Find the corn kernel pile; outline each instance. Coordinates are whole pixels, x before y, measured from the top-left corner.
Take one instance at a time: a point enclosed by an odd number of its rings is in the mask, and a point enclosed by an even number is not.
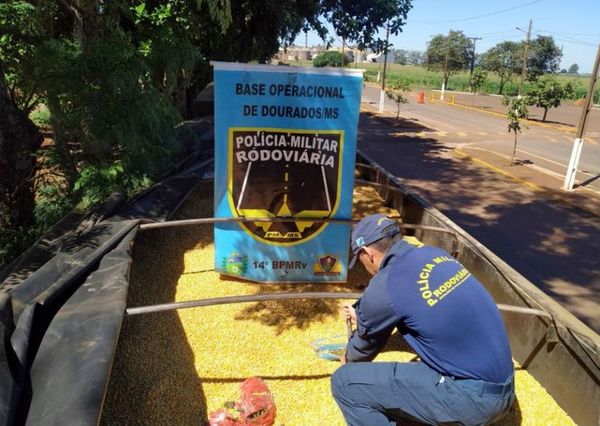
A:
[[[277,406],[277,425],[344,425],[343,417],[331,395],[329,377],[340,364],[317,357],[311,345],[314,340],[345,335],[345,326],[339,315],[339,300],[293,300],[289,301],[225,305],[143,315],[126,318],[122,329],[103,411],[102,424],[196,425],[205,423],[210,413],[237,398],[239,384],[248,377],[259,376],[269,384]],[[214,270],[213,232],[211,225],[146,231],[136,237],[128,306],[135,306],[225,296],[290,291],[356,291],[368,282],[369,277],[360,266],[351,270],[348,284],[327,285],[323,284],[261,285],[234,279],[221,278]],[[541,387],[526,371],[516,370],[518,403],[500,424],[574,424]],[[179,218],[212,216],[212,186],[199,186],[178,212]],[[373,188],[357,187],[355,191],[355,216],[360,217],[377,211],[391,215],[399,214],[385,206]],[[379,361],[410,361],[416,357],[399,339],[391,338],[389,346],[377,357]]]

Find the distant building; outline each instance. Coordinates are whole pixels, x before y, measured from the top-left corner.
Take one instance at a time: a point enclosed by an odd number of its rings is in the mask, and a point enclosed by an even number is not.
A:
[[[293,46],[287,47],[285,53],[282,47],[278,51],[273,60],[286,62],[303,61],[309,61],[313,60],[321,53],[327,51],[342,51],[341,47],[333,47],[328,49],[323,45],[318,46],[303,47]],[[378,55],[367,52],[351,46],[345,46],[343,53],[346,55],[351,63],[378,62],[383,62],[383,55]],[[389,52],[387,60],[393,62],[394,56],[392,52]]]
[[[367,55],[367,62],[378,63],[383,63],[386,56],[382,53],[377,54],[375,53],[371,53]],[[389,51],[387,55],[387,63],[394,63],[395,59],[395,55],[393,51]]]

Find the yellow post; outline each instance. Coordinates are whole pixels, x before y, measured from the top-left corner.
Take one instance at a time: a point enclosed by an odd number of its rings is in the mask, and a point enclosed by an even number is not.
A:
[[[430,103],[434,103],[434,95],[433,91],[431,92],[430,93]]]
[[[455,102],[455,97],[454,93],[451,97],[451,104],[454,104]]]

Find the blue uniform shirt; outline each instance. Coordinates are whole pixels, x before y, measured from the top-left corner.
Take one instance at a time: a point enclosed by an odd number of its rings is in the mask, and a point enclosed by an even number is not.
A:
[[[441,249],[425,246],[419,248],[399,240],[387,251],[378,273],[371,280],[363,296],[355,305],[357,320],[357,329],[348,343],[346,357],[349,362],[371,361],[385,345],[395,326],[425,364],[440,373],[457,378],[479,379],[502,384],[514,373],[508,340],[503,322],[494,300],[482,285],[456,260]]]

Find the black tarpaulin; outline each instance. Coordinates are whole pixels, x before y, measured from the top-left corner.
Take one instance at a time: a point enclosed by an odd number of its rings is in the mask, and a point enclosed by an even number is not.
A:
[[[115,193],[99,208],[89,213],[73,212],[60,222],[33,246],[0,273],[0,335],[2,342],[0,353],[0,425],[43,424],[97,424],[125,309],[131,259],[129,251],[140,222],[167,220],[185,199],[196,184],[213,176],[213,139],[212,118],[183,124],[181,143],[190,154],[153,186],[126,203],[123,193]]]

